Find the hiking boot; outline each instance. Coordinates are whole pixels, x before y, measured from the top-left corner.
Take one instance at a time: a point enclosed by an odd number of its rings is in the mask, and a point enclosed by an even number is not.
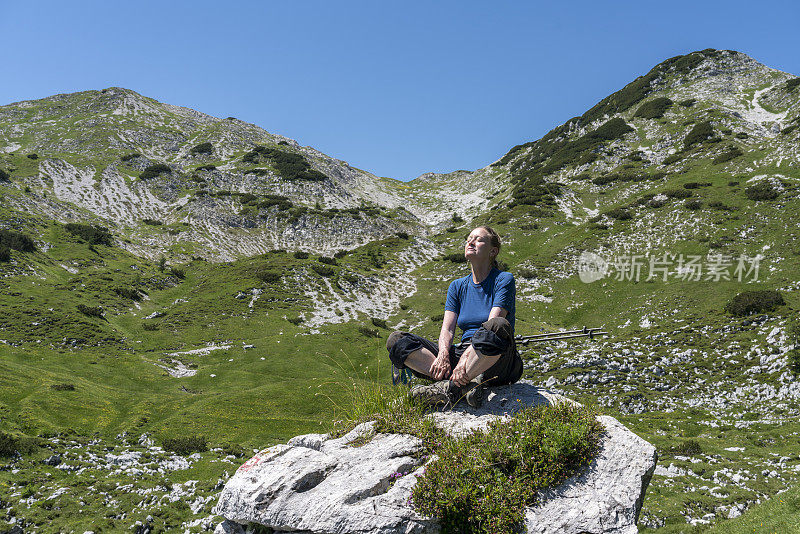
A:
[[[411,395],[414,400],[421,402],[428,406],[452,406],[457,400],[454,394],[457,387],[448,380],[441,380],[428,385],[416,385],[411,388]]]
[[[391,364],[391,373],[392,385],[396,385],[400,383],[406,383],[403,379],[404,370],[398,368],[393,364]]]
[[[461,387],[466,402],[471,407],[476,409],[481,407],[484,400],[485,392],[483,386],[476,382],[471,382],[462,388]]]

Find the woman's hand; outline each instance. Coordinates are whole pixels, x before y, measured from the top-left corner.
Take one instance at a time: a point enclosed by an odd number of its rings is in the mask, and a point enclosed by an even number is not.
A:
[[[458,386],[465,386],[469,381],[468,375],[467,375],[465,367],[459,363],[453,370],[450,380]]]
[[[442,380],[448,378],[451,372],[451,368],[449,360],[449,352],[440,350],[431,367],[430,373],[433,378],[437,380]]]

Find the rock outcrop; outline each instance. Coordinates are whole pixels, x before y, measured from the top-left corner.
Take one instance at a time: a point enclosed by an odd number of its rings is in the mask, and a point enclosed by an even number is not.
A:
[[[284,531],[316,533],[423,533],[440,531],[436,521],[416,514],[410,503],[411,492],[420,469],[426,461],[420,440],[412,436],[395,434],[373,434],[373,423],[364,423],[341,438],[330,439],[325,435],[314,434],[295,437],[285,445],[277,445],[261,451],[242,466],[228,482],[221,493],[216,512],[227,519],[217,527],[216,533],[243,533],[247,524],[262,524],[278,532]],[[544,492],[540,503],[526,510],[526,530],[532,533],[605,533],[632,534],[637,532],[636,521],[657,458],[655,448],[631,432],[610,416],[599,416],[606,430],[598,455],[587,468],[558,486]],[[493,389],[483,407],[477,411],[459,406],[452,411],[432,414],[437,424],[449,432],[458,434],[484,428],[490,421],[511,415],[523,407],[545,403],[572,402],[563,397],[522,382],[509,386]]]

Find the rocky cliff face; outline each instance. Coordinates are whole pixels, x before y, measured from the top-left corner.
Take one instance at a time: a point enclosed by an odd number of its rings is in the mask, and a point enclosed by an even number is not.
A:
[[[17,103],[0,107],[0,164],[11,172],[15,184],[27,194],[14,195],[12,205],[25,212],[41,214],[63,222],[89,219],[114,228],[125,237],[120,245],[145,257],[198,255],[220,260],[262,253],[275,248],[312,250],[323,254],[354,247],[401,231],[414,234],[427,234],[427,224],[420,222],[447,202],[421,203],[405,184],[389,179],[381,179],[291,140],[233,118],[219,119],[188,109],[157,102],[126,89],[112,88]],[[154,233],[141,224],[149,220],[177,226],[173,232]],[[261,147],[271,152],[253,152]]]

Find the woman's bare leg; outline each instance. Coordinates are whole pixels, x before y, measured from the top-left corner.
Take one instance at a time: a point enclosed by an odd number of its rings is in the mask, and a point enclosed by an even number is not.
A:
[[[432,352],[425,348],[421,348],[409,354],[405,362],[405,366],[410,368],[431,378],[431,368],[435,360],[435,356]]]
[[[488,369],[500,359],[502,355],[488,356],[476,351],[471,344],[464,352],[461,357],[458,365],[453,374],[453,380],[457,385],[462,386],[466,384]],[[462,362],[464,373],[458,372],[458,368],[462,366]]]

